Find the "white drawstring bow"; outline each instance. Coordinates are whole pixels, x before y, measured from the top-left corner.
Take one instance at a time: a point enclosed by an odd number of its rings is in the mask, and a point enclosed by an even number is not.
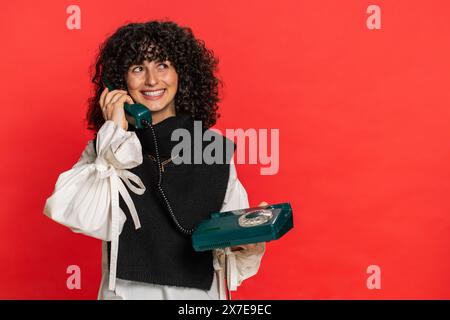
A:
[[[122,181],[123,180],[130,190],[136,194],[141,195],[145,192],[146,189],[140,178],[127,170],[114,168],[113,166],[109,164],[101,157],[97,157],[93,165],[97,171],[99,178],[104,179],[109,178],[111,194],[111,217],[112,221],[111,234],[111,254],[110,263],[109,286],[109,290],[115,290],[117,264],[118,246],[120,231],[120,215],[124,212],[120,209],[119,202],[119,194],[121,195],[129,210],[135,226],[135,230],[141,227],[139,218],[133,202]],[[138,187],[133,186],[130,181],[131,179]]]

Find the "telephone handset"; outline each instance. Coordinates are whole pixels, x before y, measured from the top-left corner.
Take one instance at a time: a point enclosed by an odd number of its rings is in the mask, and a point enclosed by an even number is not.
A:
[[[130,117],[126,119],[137,129],[150,128],[155,146],[155,150],[158,168],[158,177],[157,190],[161,196],[161,200],[165,206],[171,217],[176,227],[182,234],[187,235],[192,235],[195,228],[188,229],[183,227],[180,223],[175,215],[168,199],[162,187],[162,167],[158,149],[158,141],[157,136],[152,124],[152,118],[151,113],[149,109],[143,105],[138,103],[132,104],[125,103],[124,106],[125,111]],[[102,80],[103,84],[109,91],[113,91],[113,87],[103,76]]]
[[[137,129],[141,129],[146,128],[152,123],[152,119],[150,110],[143,105],[138,103],[133,104],[125,103],[124,106],[124,111],[131,117],[127,117],[127,120]],[[104,85],[110,91],[114,90],[109,82],[103,77],[102,81]]]

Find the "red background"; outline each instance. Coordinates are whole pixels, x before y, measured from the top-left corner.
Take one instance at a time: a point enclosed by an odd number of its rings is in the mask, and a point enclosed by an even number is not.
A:
[[[58,175],[76,162],[92,134],[85,129],[84,116],[91,91],[88,69],[100,43],[124,23],[166,18],[191,27],[197,37],[204,40],[220,59],[220,75],[225,83],[224,96],[217,128],[278,128],[280,132],[280,168],[277,175],[260,176],[261,165],[239,165],[238,174],[247,190],[252,207],[262,201],[273,203],[290,201],[294,209],[295,228],[281,240],[269,243],[259,274],[245,281],[234,295],[233,299],[373,299],[450,298],[450,218],[449,81],[450,55],[449,26],[450,4],[446,1],[356,1],[314,0],[246,1],[42,1],[6,1],[0,10],[2,111],[0,134],[2,141],[0,203],[0,299],[95,299],[100,281],[100,241],[77,234],[53,222],[42,214],[45,201],[52,191]],[[381,7],[382,30],[368,30],[366,9],[371,3]],[[81,7],[81,30],[68,30],[66,8],[73,3]],[[81,290],[68,290],[66,268],[73,264],[81,266]],[[368,290],[366,267],[377,264],[381,269],[381,290]]]

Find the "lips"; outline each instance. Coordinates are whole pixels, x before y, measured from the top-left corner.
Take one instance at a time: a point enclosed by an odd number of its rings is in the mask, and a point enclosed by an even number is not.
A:
[[[149,90],[141,91],[142,95],[143,95],[144,99],[149,100],[156,100],[160,98],[165,94],[166,90],[167,89],[159,89],[155,90]],[[161,92],[160,94],[156,95],[150,95],[144,93],[155,93],[157,92]]]

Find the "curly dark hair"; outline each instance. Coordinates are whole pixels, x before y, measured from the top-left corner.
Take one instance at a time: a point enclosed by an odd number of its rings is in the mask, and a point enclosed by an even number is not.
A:
[[[126,75],[130,65],[141,64],[144,60],[153,61],[162,61],[169,60],[174,67],[178,75],[178,88],[175,97],[175,112],[190,114],[193,120],[201,120],[204,128],[209,128],[215,124],[220,115],[218,114],[219,86],[223,88],[223,83],[215,74],[218,68],[218,60],[211,49],[206,48],[204,41],[195,38],[192,30],[188,27],[182,27],[171,21],[165,20],[155,20],[143,23],[130,23],[121,27],[100,45],[96,61],[89,69],[92,76],[94,66],[96,71],[91,80],[94,86],[94,95],[87,100],[89,105],[86,118],[89,130],[98,131],[105,121],[100,108],[99,99],[104,88],[101,80],[104,76],[114,88],[126,89]]]

